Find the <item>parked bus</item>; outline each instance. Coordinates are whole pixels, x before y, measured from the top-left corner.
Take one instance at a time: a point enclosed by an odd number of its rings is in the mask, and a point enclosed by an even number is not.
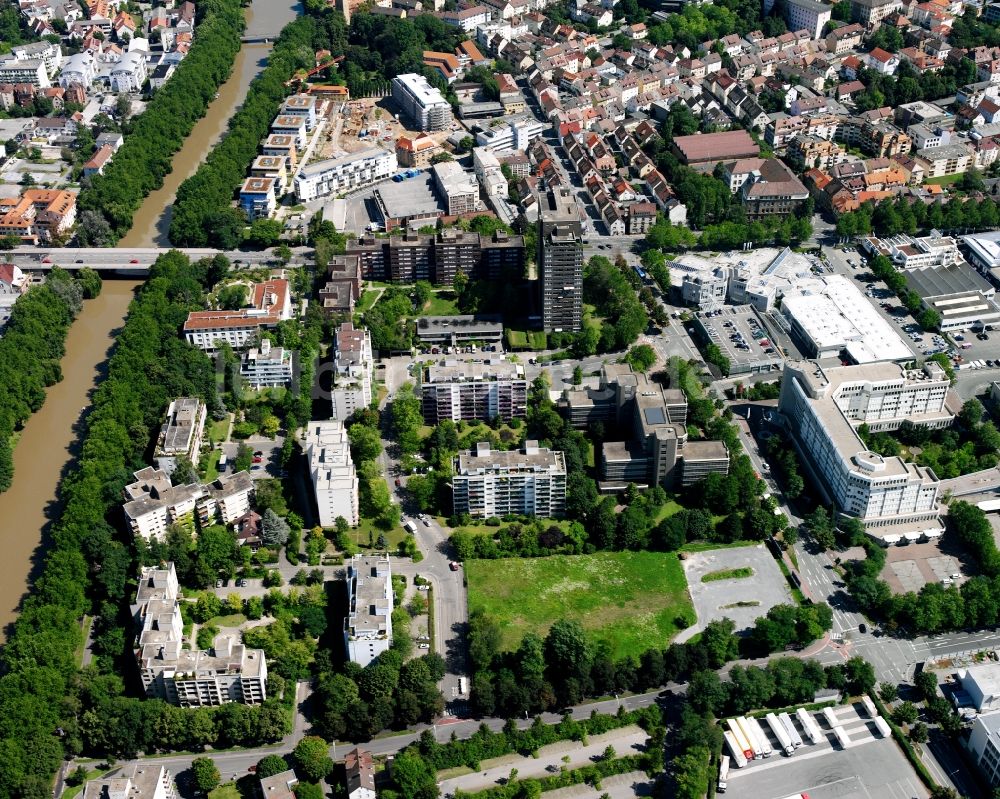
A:
[[[833,728],[833,731],[842,749],[845,749],[849,747],[851,743],[848,735],[842,726],[838,725]]]
[[[754,748],[739,724],[737,719],[733,718],[727,721],[727,725],[736,745],[748,760],[754,759],[756,755]]]
[[[791,741],[793,747],[798,750],[803,744],[803,740],[787,712],[783,712],[777,715],[783,725]]]
[[[727,782],[730,765],[730,759],[726,754],[721,757],[717,787],[717,791],[721,793],[725,793],[727,786]]]
[[[807,736],[812,744],[817,744],[821,742],[822,736],[813,716],[808,711],[803,708],[796,709],[796,715]]]
[[[768,713],[765,717],[767,724],[778,741],[783,751],[786,756],[791,756],[795,751],[790,738],[782,723],[774,713]]]
[[[723,735],[732,758],[732,762],[739,768],[745,767],[748,761],[746,755],[737,742],[736,738],[730,730],[724,730]]]

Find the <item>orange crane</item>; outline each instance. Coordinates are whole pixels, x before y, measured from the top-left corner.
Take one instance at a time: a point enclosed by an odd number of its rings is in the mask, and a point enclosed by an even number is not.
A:
[[[340,63],[345,58],[344,54],[327,60],[308,71],[299,70],[290,80],[285,82],[284,86],[289,87],[295,85],[299,85],[310,77],[320,72],[330,66]]]

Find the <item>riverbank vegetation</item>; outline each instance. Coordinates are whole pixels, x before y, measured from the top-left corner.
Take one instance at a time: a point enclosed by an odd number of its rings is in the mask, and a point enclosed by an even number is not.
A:
[[[169,239],[177,246],[198,247],[213,246],[228,250],[239,247],[243,239],[245,220],[242,213],[232,205],[232,200],[258,150],[259,141],[265,136],[289,89],[284,85],[300,68],[312,66],[313,52],[320,47],[336,47],[337,43],[324,41],[326,37],[322,27],[313,17],[305,16],[297,19],[284,28],[269,56],[267,66],[251,84],[241,108],[231,119],[228,132],[212,150],[195,173],[180,185],[174,204]],[[339,19],[343,28],[343,17],[331,14],[331,19]]]
[[[144,113],[135,120],[122,146],[102,175],[95,175],[79,194],[78,205],[81,212],[95,211],[104,222],[101,230],[88,230],[89,239],[93,244],[111,245],[131,228],[134,214],[148,195],[162,185],[164,176],[173,168],[172,159],[198,120],[204,116],[219,87],[229,75],[241,46],[241,35],[245,25],[241,0],[205,0],[198,4],[199,23],[193,46],[172,77],[151,99]]]
[[[51,779],[64,757],[84,752],[98,756],[127,757],[150,748],[276,740],[288,731],[288,709],[271,699],[258,708],[181,709],[126,695],[122,677],[134,667],[127,644],[132,631],[128,609],[136,566],[130,538],[120,537],[115,528],[123,489],[134,469],[141,467],[151,430],[158,426],[168,401],[177,396],[216,397],[215,377],[209,357],[185,343],[177,334],[189,311],[203,308],[205,286],[211,282],[212,261],[192,263],[178,252],[159,257],[133,303],[108,368],[108,375],[95,393],[80,456],[59,489],[61,515],[52,528],[50,550],[3,651],[0,684],[0,747],[5,765],[0,771],[0,799],[51,797]],[[76,657],[82,642],[81,616],[94,613],[93,664],[80,671]]]
[[[78,281],[57,267],[50,272],[44,284],[31,289],[16,301],[0,344],[0,492],[6,491],[12,483],[14,470],[13,459],[13,435],[45,401],[45,389],[61,380],[60,361],[65,351],[65,341],[72,322],[81,309],[83,297],[94,297],[100,290],[100,278],[90,269]]]

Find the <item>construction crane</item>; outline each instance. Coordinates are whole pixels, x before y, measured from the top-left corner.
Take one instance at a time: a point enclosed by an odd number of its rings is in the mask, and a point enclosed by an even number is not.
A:
[[[308,71],[301,70],[294,75],[290,80],[286,81],[284,85],[288,87],[299,85],[314,75],[333,65],[340,63],[345,58],[344,54],[327,60]]]

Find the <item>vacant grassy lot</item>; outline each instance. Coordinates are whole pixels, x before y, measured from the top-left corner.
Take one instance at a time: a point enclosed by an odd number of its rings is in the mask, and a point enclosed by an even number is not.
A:
[[[664,647],[681,627],[675,623],[679,616],[693,623],[694,614],[683,571],[675,553],[633,552],[616,552],[574,556],[555,556],[533,559],[475,560],[464,563],[468,583],[470,611],[482,609],[499,621],[503,629],[502,647],[515,649],[525,633],[531,631],[544,636],[553,622],[561,618],[579,621],[595,642],[609,644],[615,658],[639,654],[651,646]]]

